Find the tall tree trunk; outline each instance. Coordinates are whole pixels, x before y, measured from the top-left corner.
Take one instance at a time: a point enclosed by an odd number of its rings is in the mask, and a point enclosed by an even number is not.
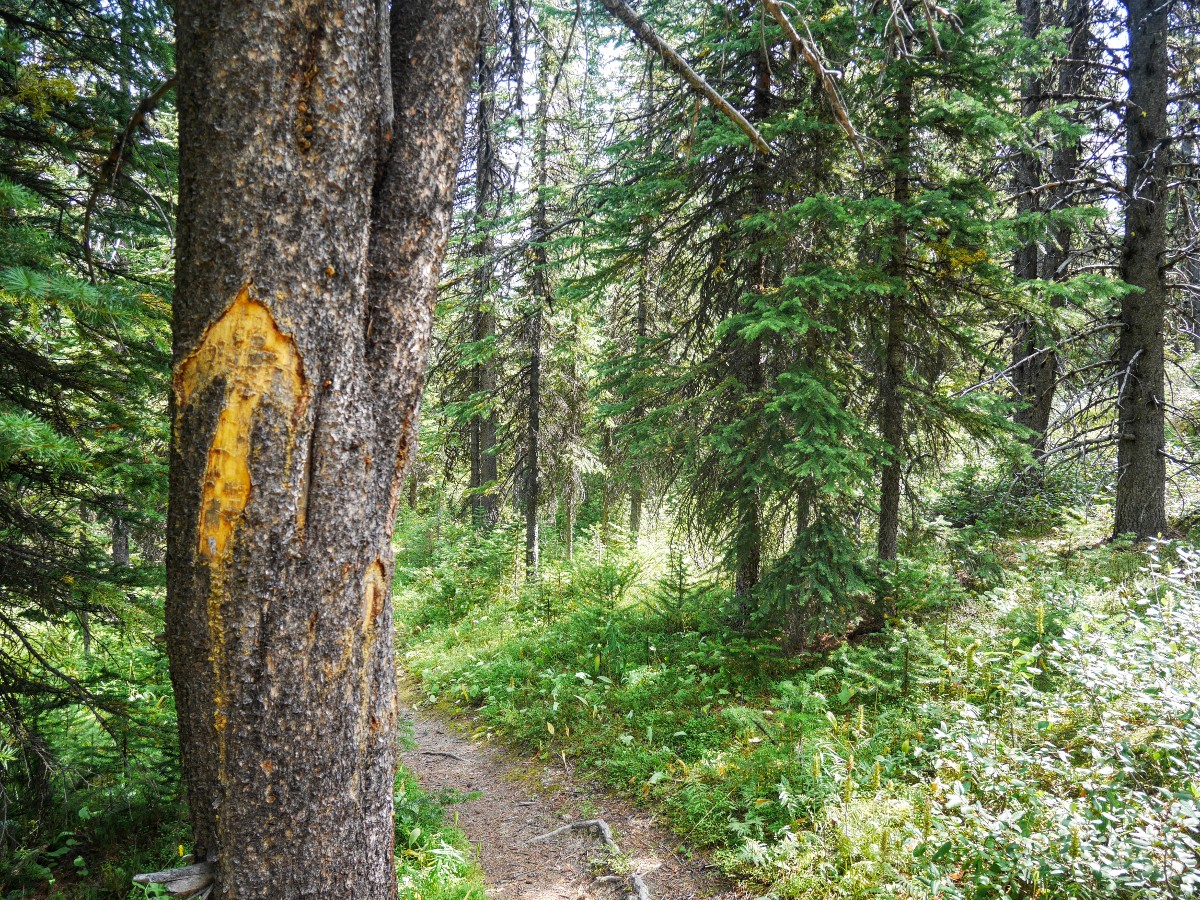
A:
[[[186,784],[197,857],[214,863],[218,898],[394,898],[393,808],[396,700],[390,597],[391,535],[404,472],[412,454],[437,275],[447,239],[469,68],[474,58],[482,4],[475,0],[398,1],[392,6],[356,0],[323,3],[178,0],[177,12],[181,185],[174,319],[174,376],[166,624]]]
[[[1194,352],[1200,352],[1200,197],[1194,185],[1186,189],[1182,203],[1182,211],[1186,219],[1186,233],[1191,244],[1198,249],[1193,250],[1183,264],[1184,282],[1181,288],[1184,296],[1183,305]],[[1185,166],[1190,167],[1193,172],[1200,172],[1200,164],[1195,141],[1189,133],[1181,143],[1181,155]],[[1200,99],[1194,105],[1193,114],[1200,114]]]
[[[538,520],[541,486],[539,469],[542,342],[543,319],[552,299],[549,283],[548,258],[545,243],[549,234],[545,196],[548,183],[548,122],[550,94],[550,55],[548,46],[544,46],[539,64],[538,85],[539,97],[535,113],[536,123],[534,188],[536,192],[531,221],[532,267],[529,280],[532,307],[529,325],[530,359],[528,370],[528,396],[529,408],[527,430],[525,509],[526,527],[526,578],[537,579],[539,566],[539,545]]]
[[[496,169],[498,162],[495,146],[495,101],[496,79],[494,58],[495,28],[494,12],[488,11],[481,36],[478,61],[478,100],[476,108],[477,147],[475,177],[474,224],[479,236],[474,252],[478,267],[475,277],[475,307],[473,311],[472,340],[478,344],[495,337],[495,318],[490,304],[495,270],[493,233]],[[476,491],[471,500],[474,521],[478,525],[493,526],[499,519],[498,499],[493,490],[483,488],[498,481],[498,464],[496,456],[496,418],[491,406],[497,387],[495,365],[490,356],[475,365],[472,375],[473,392],[488,402],[487,410],[474,416],[471,422],[471,488]]]
[[[1044,451],[1052,399],[1047,383],[1053,380],[1053,360],[1045,349],[1045,334],[1036,318],[1029,317],[1017,322],[1013,347],[1012,380],[1019,405],[1013,412],[1013,421],[1031,431],[1026,441],[1038,455]],[[1034,146],[1023,148],[1018,155],[1017,171],[1014,183],[1017,216],[1028,216],[1040,209],[1041,161],[1035,133],[1027,138]],[[1013,261],[1014,275],[1018,282],[1034,281],[1040,276],[1040,240],[1035,236],[1031,236],[1015,251]],[[1042,104],[1043,81],[1039,75],[1027,75],[1022,84],[1021,114],[1026,123],[1034,119]],[[1042,30],[1042,6],[1040,0],[1017,0],[1017,7],[1021,20],[1023,37],[1030,42],[1036,39]]]
[[[527,424],[525,507],[525,547],[526,577],[532,581],[538,577],[539,563],[539,536],[540,478],[538,460],[540,450],[541,358],[542,318],[541,297],[535,293],[535,305],[529,325],[530,358],[528,370],[528,398],[529,408]]]
[[[611,509],[612,485],[607,473],[611,466],[613,443],[611,426],[605,425],[603,431],[603,460],[605,467],[603,486],[601,517],[601,542],[603,546],[607,547],[609,540],[611,521]]]
[[[1014,380],[1018,399],[1025,405],[1014,412],[1014,421],[1032,431],[1026,442],[1039,459],[1045,452],[1058,379],[1059,358],[1054,346],[1058,336],[1054,329],[1041,327],[1031,319],[1018,325],[1018,339],[1014,346]],[[1066,0],[1062,21],[1068,35],[1065,58],[1058,63],[1058,97],[1070,98],[1082,92],[1090,35],[1091,0]],[[1017,257],[1016,274],[1018,278],[1040,278],[1061,283],[1071,277],[1070,260],[1074,232],[1069,223],[1060,223],[1054,228],[1037,270],[1032,267],[1033,259]],[[1079,167],[1080,143],[1077,137],[1064,138],[1052,154],[1050,170],[1050,210],[1060,212],[1071,206],[1075,180]],[[1026,37],[1036,37],[1041,28],[1040,9],[1034,14],[1035,0],[1025,0],[1024,32]],[[1032,81],[1026,88],[1028,98],[1040,96],[1044,88],[1039,81]],[[1041,103],[1029,102],[1023,111],[1027,116],[1034,114]],[[1053,310],[1065,305],[1062,297],[1054,296],[1050,304]],[[1040,179],[1027,179],[1030,189],[1036,188]]]
[[[567,497],[566,501],[565,518],[565,554],[568,561],[573,560],[574,544],[574,539],[575,519],[576,515],[574,495]]]
[[[904,404],[902,392],[906,369],[907,309],[907,258],[908,226],[903,211],[911,201],[911,178],[913,91],[912,75],[906,70],[901,77],[896,96],[895,140],[893,145],[894,173],[893,199],[900,211],[895,218],[890,237],[891,244],[885,270],[894,285],[887,299],[887,325],[883,375],[881,383],[881,433],[887,454],[881,477],[880,506],[876,556],[882,561],[895,560],[897,556],[904,456]]]
[[[1168,77],[1167,5],[1156,0],[1126,0],[1129,38],[1129,95],[1124,119],[1127,132],[1125,233],[1121,261],[1121,277],[1132,289],[1121,300],[1121,332],[1117,350],[1118,470],[1113,534],[1135,533],[1140,539],[1158,534],[1166,528],[1165,496],[1164,341],[1166,298],[1165,264],[1168,157],[1167,81]]]
[[[650,283],[650,250],[648,246],[643,255],[642,277],[637,299],[635,352],[640,362],[645,350],[648,322],[648,295]],[[630,487],[630,524],[629,529],[634,545],[638,544],[641,528],[643,499],[643,484],[640,469],[640,461],[635,460],[630,469],[631,478]],[[639,400],[633,411],[634,420],[640,428],[645,415],[645,405]]]
[[[738,600],[740,625],[747,625],[751,611],[751,596],[761,577],[762,551],[762,513],[760,492],[750,473],[744,470],[739,475],[740,481],[734,539],[734,592]],[[737,400],[749,416],[749,400],[758,401],[764,384],[761,340],[757,338],[749,341],[735,335],[733,367],[741,395]],[[772,108],[772,73],[768,50],[765,46],[756,53],[754,63],[755,79],[750,118],[756,124],[764,121],[770,116]],[[766,207],[773,180],[772,166],[766,157],[756,154],[752,160],[753,182],[753,206],[756,212]],[[761,248],[746,270],[747,280],[754,280],[756,290],[763,290],[768,280],[769,260]],[[746,450],[740,465],[749,468],[757,439],[757,428],[753,427],[741,438]]]

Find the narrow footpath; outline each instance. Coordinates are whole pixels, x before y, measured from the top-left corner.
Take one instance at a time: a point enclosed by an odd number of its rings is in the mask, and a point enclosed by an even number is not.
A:
[[[498,748],[469,739],[458,724],[447,723],[426,712],[413,709],[411,698],[403,699],[401,714],[411,719],[416,748],[402,753],[403,764],[429,792],[452,791],[470,798],[449,806],[447,814],[474,844],[487,879],[489,897],[505,900],[566,900],[636,896],[643,888],[651,900],[699,900],[703,898],[743,900],[747,895],[721,876],[703,857],[681,853],[679,837],[656,825],[652,814],[568,773],[563,766],[551,767],[519,759]],[[597,818],[607,823],[622,854],[614,860],[597,828],[563,828]],[[559,829],[565,830],[550,839],[534,840]]]

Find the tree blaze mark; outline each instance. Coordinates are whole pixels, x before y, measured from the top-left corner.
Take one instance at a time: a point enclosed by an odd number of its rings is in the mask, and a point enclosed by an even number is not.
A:
[[[236,524],[249,499],[252,487],[248,460],[254,416],[265,399],[285,411],[293,422],[307,395],[302,359],[292,338],[280,331],[267,307],[250,296],[248,283],[220,318],[207,328],[198,347],[179,364],[174,377],[180,415],[185,412],[193,397],[215,381],[224,382],[224,395],[203,478],[198,533],[199,554],[211,561],[223,558]]]
[[[364,618],[362,628],[364,635],[372,630],[378,617],[383,611],[387,595],[387,586],[382,563],[377,559],[368,568],[364,581],[363,597],[364,601]]]

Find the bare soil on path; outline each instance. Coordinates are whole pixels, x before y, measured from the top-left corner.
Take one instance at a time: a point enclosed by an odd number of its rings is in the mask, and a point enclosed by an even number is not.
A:
[[[402,752],[403,765],[434,795],[447,790],[467,798],[448,807],[448,814],[474,845],[487,880],[489,897],[505,900],[578,900],[590,897],[623,897],[629,894],[628,879],[596,882],[598,876],[614,874],[614,863],[595,830],[575,829],[545,841],[532,840],[574,822],[600,818],[609,824],[624,858],[614,862],[622,875],[640,874],[653,900],[743,900],[750,895],[724,878],[701,856],[680,851],[680,838],[655,823],[653,815],[561,769],[522,760],[494,746],[470,739],[462,722],[446,722],[427,711],[414,710],[410,697],[404,699],[401,714],[411,718],[416,749]]]

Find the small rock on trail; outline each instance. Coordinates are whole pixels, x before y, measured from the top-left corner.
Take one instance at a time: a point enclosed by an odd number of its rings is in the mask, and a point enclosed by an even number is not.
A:
[[[652,815],[586,782],[512,756],[498,748],[474,742],[441,720],[406,704],[401,713],[411,718],[416,748],[402,753],[403,764],[431,794],[449,790],[473,797],[451,807],[459,826],[475,848],[487,879],[489,896],[501,900],[578,900],[582,897],[623,897],[628,892],[595,883],[596,876],[611,874],[600,838],[593,831],[573,830],[539,843],[530,842],[570,822],[599,818],[609,823],[633,873],[642,875],[653,900],[699,900],[703,898],[742,900],[749,895],[720,876],[701,856],[679,853],[680,838],[654,824]]]

